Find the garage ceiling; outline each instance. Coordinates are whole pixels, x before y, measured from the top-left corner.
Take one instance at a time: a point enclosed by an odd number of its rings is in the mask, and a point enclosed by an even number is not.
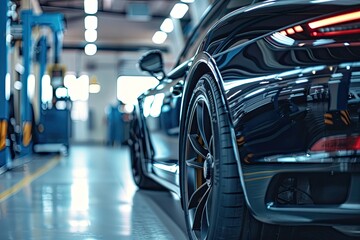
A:
[[[133,0],[99,0],[98,11],[96,15],[98,18],[98,37],[96,42],[99,50],[134,51],[142,50],[152,48],[161,48],[166,51],[166,45],[155,45],[151,39],[153,35],[159,28],[162,22],[169,14],[172,8],[179,0],[149,0],[145,1]],[[38,0],[40,6],[43,12],[47,13],[56,12],[60,12],[64,14],[67,22],[67,29],[64,35],[64,49],[82,49],[86,43],[84,39],[84,18],[86,15],[83,8],[84,4],[84,0]],[[185,22],[190,20],[188,14],[184,19]]]

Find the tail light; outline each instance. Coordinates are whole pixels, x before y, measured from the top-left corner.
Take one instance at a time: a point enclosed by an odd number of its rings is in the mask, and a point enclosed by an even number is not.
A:
[[[315,143],[310,149],[310,151],[317,152],[319,151],[332,152],[343,150],[360,150],[360,136],[348,136],[342,135],[344,136],[334,136],[326,137],[322,138]]]
[[[360,10],[340,14],[313,21],[307,24],[310,30],[310,34],[315,37],[340,35],[360,33]]]
[[[320,37],[344,35],[351,34],[355,34],[360,33],[360,10],[355,10],[355,11],[334,15],[324,18],[318,19],[314,21],[309,22],[305,24],[299,25],[285,29],[279,33],[284,36],[290,37],[297,40],[304,39],[304,36],[309,35],[316,38]]]

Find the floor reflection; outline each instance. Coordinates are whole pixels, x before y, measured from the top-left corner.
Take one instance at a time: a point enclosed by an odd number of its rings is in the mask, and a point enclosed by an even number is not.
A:
[[[0,239],[84,239],[88,240],[107,239],[186,239],[184,232],[179,200],[175,198],[168,192],[141,191],[137,189],[132,180],[127,149],[96,147],[82,147],[78,146],[72,148],[68,157],[63,159],[61,163],[15,195],[0,203]],[[17,173],[11,172],[0,175],[0,185],[10,186],[30,174],[35,169],[46,163],[47,159],[40,157],[35,161],[31,161],[27,167]]]

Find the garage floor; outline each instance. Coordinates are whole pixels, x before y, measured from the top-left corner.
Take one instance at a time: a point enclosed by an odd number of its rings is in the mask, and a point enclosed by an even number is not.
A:
[[[94,240],[101,239],[186,239],[184,227],[179,200],[174,194],[167,192],[157,192],[138,190],[132,179],[129,161],[129,154],[126,147],[72,146],[68,157],[62,157],[51,155],[33,156],[26,164],[0,175],[0,239],[37,239],[61,239],[65,240],[70,239]]]
[[[53,155],[34,156],[20,160],[26,163],[0,175],[0,240],[43,240],[97,240],[132,239],[136,240],[147,239],[166,240],[177,239],[187,239],[183,215],[178,197],[170,192],[148,191],[138,190],[132,181],[128,148],[124,147],[84,146],[72,146],[68,157]],[[360,239],[347,237],[332,229],[316,226],[318,227],[281,227],[276,235],[278,240],[347,240]]]

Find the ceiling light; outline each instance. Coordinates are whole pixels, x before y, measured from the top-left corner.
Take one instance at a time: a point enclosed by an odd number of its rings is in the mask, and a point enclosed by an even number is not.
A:
[[[155,44],[160,44],[164,43],[167,37],[167,34],[166,33],[161,31],[157,31],[157,33],[156,31],[153,37],[152,40]]]
[[[15,66],[15,72],[16,70],[19,74],[23,74],[23,73],[25,69],[20,63],[17,63]]]
[[[30,74],[27,79],[27,92],[29,99],[33,100],[35,93],[35,85],[36,83],[35,76],[34,74]]]
[[[102,87],[98,84],[93,84],[89,85],[89,93],[95,94],[100,92],[101,88]]]
[[[64,77],[64,86],[68,88],[72,83],[73,82],[77,80],[75,79],[77,79],[75,74],[73,73],[67,73]]]
[[[180,19],[185,15],[189,8],[187,4],[181,3],[177,3],[177,5],[176,3],[170,13],[170,15],[171,17],[176,19]]]
[[[85,13],[89,14],[93,14],[97,13],[98,9],[98,1],[96,0],[84,0],[84,9]]]
[[[85,54],[90,56],[95,54],[97,51],[97,46],[94,44],[87,44],[85,47],[84,52],[85,50]]]
[[[89,88],[89,93],[99,93],[101,89],[101,87],[99,83],[97,82],[96,77],[92,77],[90,81]]]
[[[93,30],[97,29],[98,23],[98,18],[95,16],[86,16],[84,20],[85,29],[93,29]]]
[[[22,88],[22,83],[19,81],[15,81],[14,84],[14,88],[17,90],[21,90]]]
[[[56,89],[55,92],[55,96],[58,98],[66,98],[68,95],[68,89],[64,87],[60,87]]]
[[[192,3],[196,0],[181,0],[181,2],[188,3]]]
[[[11,78],[9,73],[7,73],[5,77],[5,94],[6,100],[9,100],[11,93]]]
[[[92,29],[87,29],[89,30],[85,30],[85,40],[88,42],[95,42],[97,39],[97,31]]]
[[[74,81],[72,83],[69,87],[68,90],[68,94],[71,100],[74,101],[87,101],[89,97],[89,89],[88,91],[89,85],[89,76],[84,74],[83,74]]]
[[[44,103],[51,102],[53,97],[53,89],[51,85],[51,79],[49,75],[45,74],[42,78],[41,89],[42,89],[41,94],[41,99],[42,103]]]
[[[161,31],[168,33],[172,32],[174,28],[174,26],[172,20],[170,18],[166,18],[163,22],[160,27]]]

